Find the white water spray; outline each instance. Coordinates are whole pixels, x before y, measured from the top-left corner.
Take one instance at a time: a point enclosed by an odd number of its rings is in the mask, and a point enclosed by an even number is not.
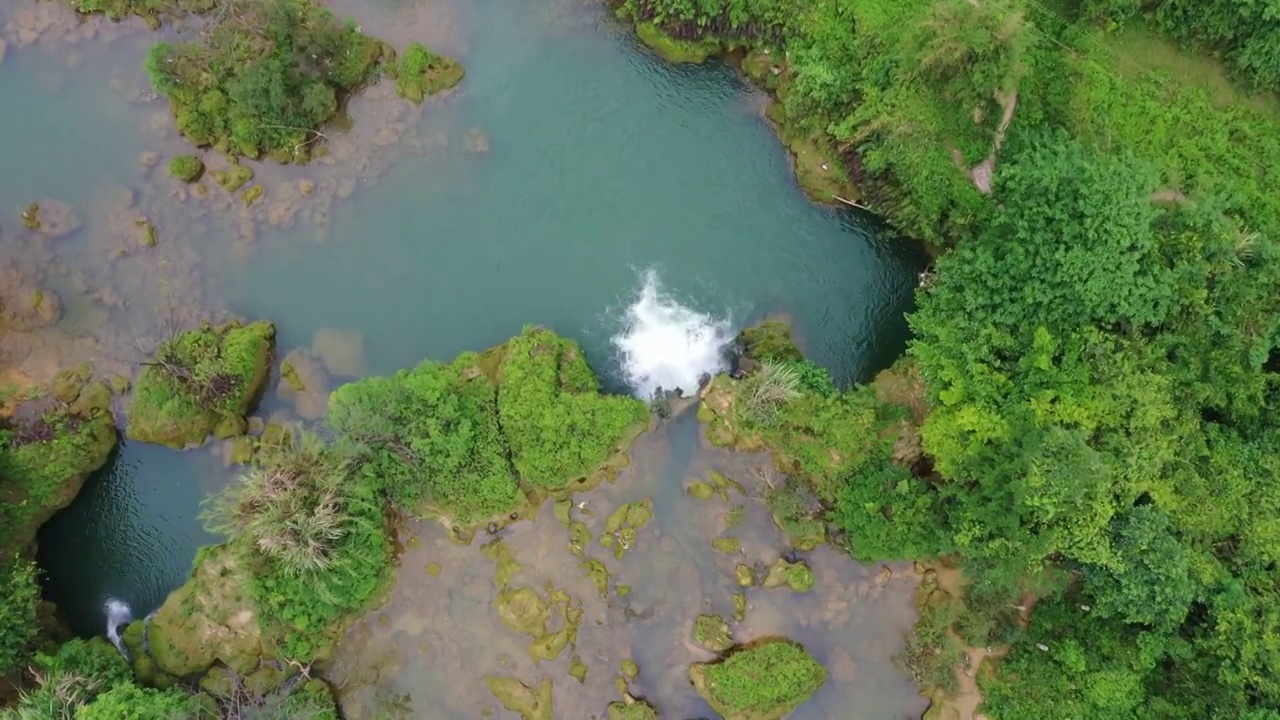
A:
[[[735,339],[728,319],[717,319],[684,306],[663,291],[655,271],[645,271],[643,284],[636,299],[626,310],[624,329],[611,339],[620,355],[626,381],[636,396],[646,400],[654,398],[659,389],[669,391],[678,389],[691,396],[699,389],[700,378],[706,375],[713,376],[727,368],[726,347]]]
[[[106,635],[122,654],[126,653],[119,634],[120,628],[129,623],[132,619],[131,609],[127,603],[114,598],[108,598],[104,604],[104,610],[107,616]]]

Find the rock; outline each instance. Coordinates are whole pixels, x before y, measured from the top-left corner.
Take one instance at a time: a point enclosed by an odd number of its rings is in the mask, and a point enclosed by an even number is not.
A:
[[[630,682],[635,680],[638,676],[640,671],[638,665],[632,659],[628,658],[622,661],[620,668],[622,676]]]
[[[702,500],[708,499],[717,493],[715,488],[707,482],[697,481],[687,486],[686,491],[689,495],[697,499]]]
[[[490,146],[489,140],[486,134],[478,128],[471,128],[467,133],[465,141],[465,146],[468,151],[475,154],[485,154],[489,152]]]
[[[28,223],[28,227],[46,236],[54,238],[66,236],[83,226],[83,221],[71,206],[67,203],[51,199],[44,199],[32,205],[28,210],[35,209],[36,222],[34,227]]]
[[[321,362],[305,349],[295,349],[286,354],[280,365],[281,381],[277,388],[277,394],[281,400],[291,404],[300,417],[311,420],[317,420],[325,417],[330,389],[330,381]]]
[[[812,572],[807,563],[802,560],[795,562],[790,562],[783,558],[779,558],[770,567],[762,586],[767,589],[779,588],[785,586],[796,592],[809,592],[813,587],[815,580]]]
[[[367,374],[363,349],[363,333],[356,330],[326,328],[315,331],[312,345],[312,353],[318,358],[328,372],[335,376],[356,378]]]
[[[544,679],[536,691],[515,678],[488,676],[484,679],[491,692],[506,709],[517,714],[524,720],[553,720],[552,702],[552,681]]]
[[[0,326],[18,331],[32,331],[52,325],[62,317],[62,307],[58,296],[52,291],[39,289],[22,281],[21,277],[0,272]]]
[[[735,567],[735,572],[737,583],[742,587],[749,587],[754,586],[756,581],[755,574],[752,568],[744,564],[740,563]]]
[[[718,653],[729,649],[734,644],[728,623],[718,615],[702,614],[697,618],[694,629],[694,639],[698,645],[710,651]]]
[[[882,586],[892,579],[893,575],[892,570],[886,565],[881,565],[881,567],[875,578],[875,585]]]

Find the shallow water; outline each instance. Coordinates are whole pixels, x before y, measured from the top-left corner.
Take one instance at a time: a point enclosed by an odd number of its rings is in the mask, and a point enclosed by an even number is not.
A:
[[[335,3],[335,7],[399,46],[417,39],[463,59],[468,75],[457,91],[414,108],[381,83],[350,103],[351,130],[328,129],[330,158],[298,169],[251,164],[267,195],[252,208],[208,182],[204,197],[166,175],[163,166],[171,155],[188,150],[150,90],[140,65],[155,35],[136,23],[81,22],[59,3],[0,0],[0,99],[23,112],[0,112],[0,275],[18,278],[55,293],[63,310],[57,325],[7,334],[0,355],[23,378],[46,382],[59,365],[89,358],[103,375],[131,375],[151,345],[171,329],[228,313],[277,322],[280,356],[288,353],[323,386],[499,343],[528,323],[545,324],[581,342],[609,389],[627,390],[611,341],[648,268],[656,268],[666,290],[688,306],[739,327],[767,313],[790,317],[805,351],[843,382],[866,379],[901,352],[915,273],[924,259],[868,216],[813,205],[795,185],[786,156],[760,114],[766,100],[725,66],[673,67],[656,60],[597,3],[565,0],[531,4],[511,0]],[[101,628],[105,596],[126,598],[140,617],[184,578],[196,546],[212,540],[195,520],[201,498],[228,478],[217,447],[182,454],[128,443],[74,504],[41,532],[41,561],[49,573],[48,595],[68,612],[79,632]],[[840,651],[823,628],[805,628],[821,597],[757,596],[747,626],[783,630],[809,643],[830,668],[856,666],[849,687],[892,686],[879,717],[896,717],[912,694],[885,659],[911,609],[905,584],[849,611]],[[701,467],[692,426],[652,441],[670,448],[662,460],[636,461],[646,474],[598,492],[654,495],[664,540],[689,553],[699,590],[682,594],[722,606],[727,598],[720,558],[692,551],[679,519],[698,511],[652,484],[676,482],[676,467]],[[434,610],[431,633],[466,625],[491,642],[490,560],[452,545],[440,552],[464,581],[449,584],[450,601]],[[690,607],[662,609],[657,633],[635,633],[642,688],[673,710],[690,701],[673,660],[662,658]],[[70,203],[84,227],[57,239],[25,231],[17,215],[29,203],[49,199]],[[324,412],[324,392],[292,397],[274,382],[258,414],[276,420],[315,420]],[[865,582],[867,571],[825,549],[813,557],[822,586]],[[640,549],[619,572],[638,588],[631,601],[665,607],[640,579],[670,561]],[[844,690],[824,690],[808,708],[842,708]],[[447,696],[448,681],[410,668],[407,675]],[[438,650],[464,652],[465,636],[411,662],[439,662]],[[582,642],[617,652],[617,634],[596,641],[584,626]],[[138,228],[143,218],[157,229],[157,246],[144,246]],[[458,696],[460,717],[492,698]],[[511,532],[549,537],[546,520]],[[756,549],[764,554],[776,539],[763,530]],[[524,649],[509,642],[508,651],[517,665]],[[608,681],[600,668],[586,684]],[[440,535],[428,527],[424,545]]]
[[[485,675],[513,676],[534,687],[545,677],[554,681],[554,718],[598,718],[619,693],[613,684],[623,660],[632,659],[641,669],[629,692],[647,699],[665,717],[712,716],[687,679],[688,664],[714,657],[693,644],[693,623],[702,612],[733,618],[736,563],[767,565],[788,548],[758,495],[763,483],[748,470],[768,458],[729,453],[704,445],[691,412],[642,437],[633,448],[632,464],[611,484],[573,496],[586,507],[573,513],[593,530],[587,556],[604,561],[612,573],[610,594],[603,600],[568,549],[569,533],[546,506],[533,523],[516,524],[501,536],[523,567],[511,583],[541,589],[547,582],[567,591],[584,612],[576,643],[551,662],[534,663],[525,651],[529,638],[503,626],[495,608],[494,563],[480,554],[481,536],[470,547],[458,546],[435,524],[412,524],[391,601],[356,625],[338,648],[336,665],[328,675],[338,686],[346,718],[362,720],[394,707],[408,717],[464,720],[499,708],[482,681]],[[812,593],[798,595],[786,589],[748,588],[746,617],[732,628],[737,643],[782,634],[800,642],[828,668],[831,681],[791,716],[795,720],[893,720],[919,716],[927,703],[892,661],[915,617],[912,599],[917,582],[908,565],[894,567],[894,578],[877,584],[876,569],[860,566],[842,553],[824,545],[805,556],[818,579]],[[606,518],[621,502],[652,499],[656,516],[639,531],[635,547],[620,561],[598,543]],[[731,492],[728,499],[695,500],[682,487],[713,469],[720,470],[742,483],[748,495]],[[709,541],[721,533],[740,537],[742,550],[732,557],[713,550]],[[575,653],[589,668],[581,685],[568,674],[569,658]],[[725,529],[726,518],[732,507],[742,507],[747,515],[735,528]],[[618,583],[632,586],[624,598],[613,591]],[[425,571],[430,562],[441,568],[437,577]]]

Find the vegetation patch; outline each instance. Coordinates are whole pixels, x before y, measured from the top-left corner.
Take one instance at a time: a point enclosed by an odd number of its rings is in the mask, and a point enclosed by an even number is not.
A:
[[[379,41],[363,34],[353,22],[339,20],[314,0],[283,0],[265,4],[249,0],[225,0],[217,13],[210,13],[196,41],[176,43],[162,42],[151,48],[146,65],[154,87],[170,100],[178,130],[197,146],[211,146],[225,153],[256,158],[267,154],[280,161],[306,161],[320,136],[319,129],[336,115],[343,100],[375,77],[379,63],[389,50]]]
[[[437,55],[420,43],[413,43],[404,49],[388,71],[395,79],[397,94],[415,103],[421,103],[426,97],[454,87],[461,81],[464,75],[464,70],[461,64],[449,58]]]
[[[134,383],[132,398],[126,410],[128,436],[132,439],[180,448],[199,443],[216,430],[221,438],[243,433],[246,414],[253,409],[268,379],[275,329],[270,322],[260,321],[247,325],[234,322],[219,326],[208,325],[176,334],[159,345]]]
[[[798,644],[782,638],[764,639],[734,651],[724,659],[713,663],[695,663],[690,668],[689,675],[697,691],[711,706],[714,711],[727,720],[780,720],[804,702],[826,682],[827,674],[824,668]]]
[[[170,175],[183,182],[191,183],[199,180],[204,171],[204,163],[198,156],[190,154],[177,155],[170,160],[168,167]]]
[[[371,377],[338,387],[330,397],[327,422],[355,452],[357,470],[371,483],[381,484],[394,504],[420,515],[442,514],[448,523],[465,526],[507,515],[527,503],[515,478],[498,415],[498,388],[477,366],[478,355],[465,353],[448,366],[429,361],[391,377]]]
[[[615,558],[620,559],[629,551],[635,547],[639,529],[653,517],[652,500],[647,498],[644,500],[622,504],[610,515],[600,539],[600,545],[613,549]]]
[[[386,529],[383,500],[376,485],[355,478],[351,459],[305,434],[299,442],[284,449],[259,451],[253,468],[209,504],[205,516],[211,529],[229,536],[230,547],[242,557],[250,576],[248,586],[258,615],[271,623],[277,646],[270,649],[275,656],[304,663],[327,656],[344,620],[362,610],[379,595],[389,577],[392,547]]]
[[[540,490],[551,491],[584,481],[624,448],[648,424],[648,410],[645,403],[630,397],[601,395],[598,382],[577,344],[543,328],[531,327],[507,343],[498,370],[498,417],[510,447],[513,464],[522,481]]]
[[[696,619],[694,629],[694,638],[698,645],[710,651],[719,653],[728,650],[734,644],[728,623],[718,615],[702,614]]]

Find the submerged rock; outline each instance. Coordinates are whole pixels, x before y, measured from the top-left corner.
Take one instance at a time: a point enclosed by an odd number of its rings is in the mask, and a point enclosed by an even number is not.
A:
[[[658,720],[659,716],[653,708],[647,703],[627,695],[624,700],[611,703],[607,708],[607,720]]]
[[[492,693],[507,710],[517,713],[524,720],[553,720],[552,702],[552,681],[545,678],[536,690],[526,685],[516,678],[489,676],[484,680]]]
[[[782,720],[811,696],[827,681],[826,669],[798,644],[785,638],[769,638],[735,650],[722,660],[710,663],[695,663],[690,667],[689,676],[696,690],[724,720]]]
[[[607,548],[613,548],[616,559],[621,559],[626,552],[634,548],[637,538],[637,531],[652,518],[652,500],[647,498],[645,500],[627,503],[618,507],[607,519],[605,530],[600,539],[600,544]]]
[[[779,558],[771,565],[762,585],[766,589],[787,587],[796,592],[809,592],[813,588],[815,581],[812,571],[806,562],[802,560],[791,562],[784,558]]]

